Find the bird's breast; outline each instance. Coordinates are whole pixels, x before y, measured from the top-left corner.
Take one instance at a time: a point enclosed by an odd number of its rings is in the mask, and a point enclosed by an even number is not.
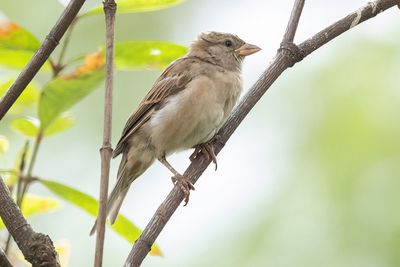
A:
[[[205,142],[212,138],[216,132],[222,125],[231,111],[241,93],[241,82],[239,74],[227,72],[215,72],[212,76],[208,75],[201,75],[195,78],[180,92],[168,98],[162,108],[156,111],[149,121],[147,128],[151,137],[153,145],[159,152],[159,154],[169,154],[175,151],[190,148],[200,143]]]

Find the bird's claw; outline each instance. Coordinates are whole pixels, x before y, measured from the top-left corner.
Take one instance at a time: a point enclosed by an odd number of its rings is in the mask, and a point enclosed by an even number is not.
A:
[[[194,160],[202,154],[203,155],[204,155],[207,161],[211,160],[214,164],[215,165],[215,169],[216,171],[218,166],[217,162],[217,159],[215,153],[214,143],[211,140],[210,142],[204,143],[197,145],[196,144],[195,150],[191,155],[189,158],[192,162]]]
[[[190,190],[195,190],[194,186],[185,176],[181,175],[176,175],[171,178],[171,179],[174,184],[179,186],[184,195],[184,206],[186,206],[189,200],[190,192]]]

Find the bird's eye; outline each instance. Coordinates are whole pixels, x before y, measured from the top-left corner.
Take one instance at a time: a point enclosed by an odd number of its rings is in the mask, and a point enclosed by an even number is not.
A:
[[[228,40],[227,39],[224,43],[226,47],[232,47],[233,44],[232,41]]]

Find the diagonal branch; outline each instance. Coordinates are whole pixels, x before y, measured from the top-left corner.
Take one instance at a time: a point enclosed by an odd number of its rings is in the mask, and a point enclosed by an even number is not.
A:
[[[396,5],[400,5],[400,0],[378,0],[371,2],[316,34],[309,39],[297,46],[292,43],[304,1],[296,0],[290,20],[282,43],[273,61],[264,72],[258,80],[240,102],[219,132],[219,142],[216,142],[216,153],[219,153],[223,146],[250,111],[258,101],[274,82],[284,71],[326,43],[360,23],[375,16],[385,10]],[[157,210],[146,227],[141,235],[135,243],[125,263],[124,267],[139,267],[150,250],[152,245],[172,215],[183,200],[183,195],[178,186],[175,186]],[[184,175],[194,184],[198,179],[210,163],[210,161],[206,161],[203,157],[200,157],[192,162],[185,172]]]
[[[113,82],[114,52],[114,33],[115,15],[117,6],[114,0],[107,0],[103,2],[106,22],[106,70],[105,93],[104,116],[104,121],[103,142],[101,150],[100,148],[101,158],[101,178],[100,185],[99,208],[97,223],[97,228],[95,258],[94,267],[102,267],[105,232],[106,212],[110,166],[110,162],[112,154],[111,141],[112,117],[112,104]]]
[[[8,90],[0,100],[0,120],[2,119],[17,99],[25,89],[28,84],[29,84],[57,46],[60,40],[76,16],[85,1],[86,0],[72,0],[65,9],[56,23],[40,47],[33,56],[29,63],[28,63]]]
[[[32,267],[60,267],[58,260],[57,254],[53,245],[52,241],[49,236],[34,231],[23,216],[19,208],[12,199],[9,191],[2,178],[0,176],[0,216],[8,230],[14,239],[24,256],[26,260],[32,264]]]
[[[293,42],[299,21],[305,2],[305,0],[296,0],[294,4],[290,18],[283,38],[283,42]]]

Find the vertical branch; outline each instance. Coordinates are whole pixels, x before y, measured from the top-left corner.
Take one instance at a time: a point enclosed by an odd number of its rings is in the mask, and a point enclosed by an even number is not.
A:
[[[14,239],[24,256],[26,260],[32,264],[32,267],[46,267],[44,266],[60,267],[55,249],[49,236],[35,232],[23,216],[19,208],[12,199],[9,191],[2,178],[0,176],[0,216],[8,230]]]
[[[99,208],[97,222],[96,249],[94,267],[102,267],[105,232],[106,212],[107,206],[106,208],[107,201],[109,176],[110,162],[112,153],[111,142],[112,116],[112,102],[113,80],[114,50],[114,29],[116,8],[116,4],[114,0],[106,0],[104,3],[104,8],[106,24],[106,71],[105,90],[104,119],[103,142],[102,148],[100,149],[101,157],[101,180],[100,185]]]
[[[82,6],[85,0],[72,0],[68,5],[48,35],[25,68],[21,72],[18,77],[0,100],[0,120],[1,120],[34,77],[49,57],[70,25]]]

